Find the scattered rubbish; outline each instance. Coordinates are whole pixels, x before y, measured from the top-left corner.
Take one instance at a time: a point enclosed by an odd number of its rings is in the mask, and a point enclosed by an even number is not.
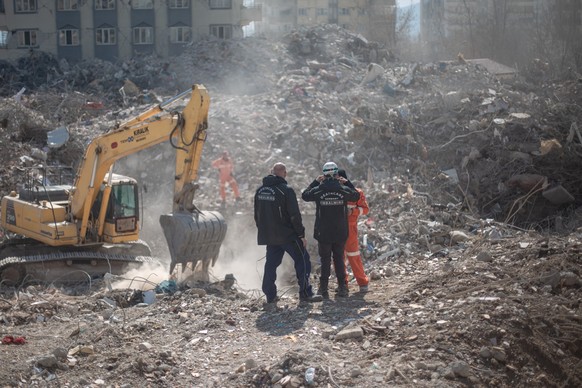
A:
[[[171,294],[175,293],[178,289],[177,284],[175,280],[165,280],[158,284],[155,288],[155,292],[158,293],[162,293]]]
[[[69,132],[66,126],[61,126],[47,133],[47,146],[50,148],[57,149],[64,145],[69,139]]]
[[[522,119],[528,119],[532,116],[530,114],[524,113],[512,113],[509,115],[511,118]]]
[[[446,176],[450,178],[452,184],[458,184],[459,182],[458,174],[457,173],[456,169],[452,168],[454,169],[450,169],[442,171]]]
[[[308,385],[313,385],[315,380],[315,368],[311,367],[307,369],[305,373],[305,380]]]
[[[88,101],[90,102],[86,102],[84,106],[87,109],[96,110],[100,110],[104,109],[104,105],[102,102],[98,102]]]
[[[153,290],[148,290],[143,292],[143,303],[150,305],[154,303],[156,299],[156,292]]]
[[[22,87],[13,97],[15,101],[20,102],[21,102],[23,94],[25,93],[26,89],[25,87]]]
[[[10,335],[7,335],[2,338],[2,342],[0,342],[4,345],[8,345],[12,344],[17,345],[21,345],[26,344],[27,341],[25,336],[19,336],[15,337]]]
[[[368,67],[367,72],[365,76],[361,82],[361,86],[371,82],[375,80],[383,74],[385,70],[383,67],[377,64],[373,63],[371,63]]]

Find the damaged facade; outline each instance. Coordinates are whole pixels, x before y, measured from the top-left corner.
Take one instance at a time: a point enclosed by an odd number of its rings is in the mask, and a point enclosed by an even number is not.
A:
[[[384,43],[392,42],[394,38],[396,19],[396,7],[395,0],[359,0],[355,1],[345,0],[319,0],[315,1],[305,0],[286,1],[282,0],[259,0],[263,7],[264,13],[263,22],[256,23],[258,33],[267,34],[281,35],[299,27],[311,27],[324,24],[336,24],[348,30],[362,35],[369,39]]]
[[[178,55],[188,43],[201,37],[214,36],[220,39],[242,37],[244,25],[260,19],[261,10],[259,6],[245,7],[242,0],[210,0],[206,1],[174,0],[165,1],[153,0],[125,0],[121,1],[105,0],[84,1],[78,0],[63,0],[43,2],[36,0],[17,0],[13,1],[0,1],[0,36],[1,58],[14,59],[27,55],[30,51],[37,50],[53,54],[59,58],[74,62],[86,59],[97,58],[107,60],[127,59],[137,54],[154,54],[165,57]]]

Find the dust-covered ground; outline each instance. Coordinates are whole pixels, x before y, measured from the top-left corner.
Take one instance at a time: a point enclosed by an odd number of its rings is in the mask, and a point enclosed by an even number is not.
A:
[[[282,298],[276,311],[262,309],[264,300],[258,289],[262,271],[262,250],[249,240],[249,250],[238,241],[237,248],[229,246],[212,273],[221,280],[208,285],[189,281],[175,293],[150,295],[147,291],[165,275],[153,269],[124,276],[132,282],[111,291],[100,282],[92,283],[91,289],[30,286],[16,292],[5,290],[1,302],[2,336],[25,337],[25,345],[0,345],[3,361],[0,376],[3,386],[131,387],[136,386],[191,387],[306,386],[305,371],[315,367],[315,386],[358,387],[402,386],[536,386],[580,386],[580,303],[582,295],[578,277],[567,270],[578,267],[580,258],[579,233],[564,239],[547,239],[535,234],[506,232],[510,235],[495,242],[480,234],[470,240],[467,251],[448,257],[415,254],[365,262],[372,279],[369,292],[362,295],[352,281],[350,296],[312,304],[300,304],[291,281],[290,258],[280,269],[279,293]],[[235,275],[234,286],[224,281],[223,270]],[[244,216],[233,222],[235,229]]]

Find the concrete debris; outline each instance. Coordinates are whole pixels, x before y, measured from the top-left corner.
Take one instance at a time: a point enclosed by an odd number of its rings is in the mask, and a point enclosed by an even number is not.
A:
[[[580,124],[582,82],[567,79],[530,83],[517,72],[504,80],[487,71],[487,61],[458,60],[430,63],[405,63],[377,44],[332,25],[292,31],[281,42],[259,37],[240,40],[205,40],[189,44],[185,53],[168,63],[154,57],[140,56],[122,63],[99,62],[68,64],[37,53],[15,66],[2,62],[3,81],[0,85],[0,193],[5,196],[29,180],[70,184],[85,145],[94,136],[198,82],[206,85],[212,98],[208,136],[200,166],[196,204],[199,209],[222,211],[230,227],[218,262],[225,271],[209,274],[209,284],[183,273],[172,292],[155,292],[155,287],[168,281],[167,268],[147,273],[143,288],[135,285],[142,276],[129,276],[122,287],[99,279],[70,288],[28,284],[16,290],[0,285],[0,324],[7,335],[26,335],[27,343],[19,348],[0,345],[12,361],[0,367],[0,381],[13,381],[16,375],[23,385],[44,385],[58,377],[63,384],[121,386],[125,384],[167,386],[303,386],[306,369],[315,367],[314,386],[524,386],[582,386],[580,355],[582,201]],[[292,270],[281,274],[280,300],[273,309],[264,310],[260,289],[264,250],[255,246],[252,200],[255,189],[276,160],[286,162],[290,185],[300,192],[319,174],[322,164],[333,159],[365,193],[372,211],[358,223],[362,257],[371,282],[368,294],[353,292],[345,300],[332,299],[306,307],[299,305]],[[173,152],[163,145],[115,164],[113,172],[136,177],[143,186],[143,236],[157,257],[169,258],[158,224],[159,215],[170,212],[174,165]],[[226,149],[236,163],[235,173],[243,201],[220,206],[217,177],[209,162]],[[313,285],[318,281],[318,253],[311,237],[315,208],[301,202],[313,267]],[[349,288],[354,292],[359,287],[350,272]]]
[[[547,189],[542,192],[542,195],[547,199],[553,204],[558,205],[573,203],[576,199],[561,185],[557,185]]]

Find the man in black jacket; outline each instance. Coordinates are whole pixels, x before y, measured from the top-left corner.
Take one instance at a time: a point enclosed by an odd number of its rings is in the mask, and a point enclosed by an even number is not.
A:
[[[307,241],[305,237],[305,230],[294,190],[286,184],[286,166],[282,163],[276,163],[273,167],[270,175],[263,178],[263,185],[256,191],[254,199],[254,216],[256,225],[258,229],[258,245],[266,245],[266,258],[262,288],[269,304],[275,304],[277,300],[276,271],[281,262],[285,252],[289,254],[293,260],[299,287],[299,296],[301,301],[308,302],[314,302],[321,301],[323,297],[314,295],[309,279],[311,271],[310,257],[306,249]]]
[[[338,175],[338,166],[332,162],[328,162],[323,167],[323,175],[317,177],[302,194],[303,201],[316,201],[316,217],[314,231],[314,237],[318,242],[318,252],[321,259],[321,275],[318,293],[325,299],[329,299],[328,286],[331,269],[331,260],[332,254],[338,283],[338,297],[348,297],[348,290],[345,280],[346,276],[344,260],[344,250],[346,241],[348,237],[348,212],[347,203],[358,201],[360,195],[348,180]]]

